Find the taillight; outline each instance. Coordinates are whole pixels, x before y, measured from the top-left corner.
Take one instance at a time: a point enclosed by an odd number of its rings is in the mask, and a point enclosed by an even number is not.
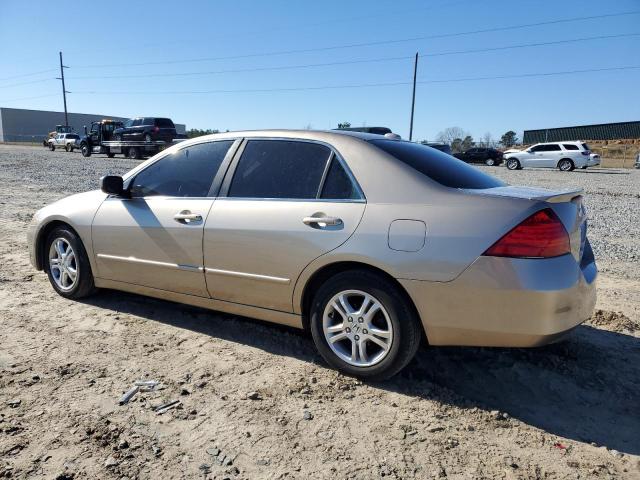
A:
[[[592,153],[588,150],[584,151],[581,151],[582,155],[583,155],[587,156],[591,154]]]
[[[157,133],[160,129],[159,128],[158,126],[154,126],[153,131]]]
[[[488,256],[528,258],[551,258],[570,253],[570,243],[569,236],[564,226],[553,210],[547,208],[532,215],[511,230],[487,250],[483,255]]]

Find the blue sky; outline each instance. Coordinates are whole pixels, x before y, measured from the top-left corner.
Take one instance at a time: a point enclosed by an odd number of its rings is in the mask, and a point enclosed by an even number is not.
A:
[[[385,125],[407,138],[409,127],[413,54],[427,55],[610,35],[640,34],[640,15],[617,16],[500,31],[451,36],[442,35],[571,18],[640,11],[640,0],[545,0],[430,0],[297,2],[281,0],[259,1],[132,2],[49,2],[3,0],[0,15],[0,107],[62,110],[61,86],[57,80],[58,50],[64,51],[69,111],[127,116],[150,115],[167,116],[190,127],[229,130],[261,128],[335,128],[339,122],[348,121],[354,126]],[[488,132],[498,139],[505,131],[568,125],[640,120],[640,68],[555,76],[511,78],[418,84],[413,139],[432,139],[445,127],[460,126],[478,138]],[[418,76],[419,82],[629,66],[640,66],[640,35],[541,46],[420,58]],[[296,90],[301,88],[391,83],[385,86]],[[329,47],[426,37],[432,38],[341,48]],[[107,78],[154,74],[175,75],[144,78]],[[32,76],[21,75],[52,69]]]

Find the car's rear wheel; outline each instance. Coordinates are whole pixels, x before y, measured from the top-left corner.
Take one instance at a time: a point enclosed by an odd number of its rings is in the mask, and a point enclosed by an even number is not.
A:
[[[564,171],[573,171],[575,167],[574,162],[569,159],[562,159],[558,164],[558,166],[559,170]]]
[[[113,158],[115,157],[115,153],[109,152],[107,154],[108,158]]]
[[[488,158],[485,160],[485,164],[488,166],[493,166],[497,163],[496,162],[493,158]]]
[[[130,147],[128,150],[128,154],[127,156],[131,159],[140,159],[141,157],[141,152],[139,148],[137,147]]]
[[[120,141],[122,140],[122,136],[120,134],[116,134],[115,136],[114,134],[114,141]]]
[[[51,151],[55,151],[55,145],[52,143],[49,144],[49,148]]]
[[[384,380],[399,372],[413,358],[421,340],[421,327],[414,308],[401,290],[384,276],[366,271],[349,271],[338,274],[326,281],[318,291],[311,306],[311,330],[315,345],[322,356],[330,365],[344,373],[372,380]]]
[[[513,158],[508,158],[510,159],[507,159],[506,165],[509,170],[513,170],[520,169],[520,163],[517,159]]]
[[[70,228],[62,226],[54,229],[48,236],[44,247],[45,259],[45,269],[51,284],[58,294],[67,298],[78,299],[91,294],[95,290],[93,277],[90,264],[85,250],[80,239]]]
[[[152,138],[150,134],[146,133],[144,137],[144,141],[147,143],[151,143],[152,142]]]

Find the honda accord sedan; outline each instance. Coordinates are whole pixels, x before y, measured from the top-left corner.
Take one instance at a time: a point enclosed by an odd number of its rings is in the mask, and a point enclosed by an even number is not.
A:
[[[225,133],[201,137],[172,146],[122,176],[103,176],[100,189],[67,197],[36,212],[28,232],[31,261],[35,268],[46,272],[53,288],[65,298],[76,299],[92,294],[98,288],[117,289],[310,330],[316,348],[328,364],[348,374],[370,379],[386,379],[410,362],[423,338],[430,345],[530,347],[552,342],[590,317],[594,306],[597,269],[586,234],[587,224],[582,190],[555,191],[511,186],[431,147],[388,137],[357,132],[280,130]]]

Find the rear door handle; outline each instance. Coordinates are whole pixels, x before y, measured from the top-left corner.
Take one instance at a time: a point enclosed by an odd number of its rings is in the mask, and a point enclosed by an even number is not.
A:
[[[303,223],[310,226],[314,225],[323,224],[327,226],[337,226],[342,224],[342,220],[340,218],[323,216],[321,217],[316,217],[312,216],[303,218]]]
[[[187,210],[184,210],[174,215],[173,219],[180,223],[202,222],[202,216],[199,214],[194,214]]]

